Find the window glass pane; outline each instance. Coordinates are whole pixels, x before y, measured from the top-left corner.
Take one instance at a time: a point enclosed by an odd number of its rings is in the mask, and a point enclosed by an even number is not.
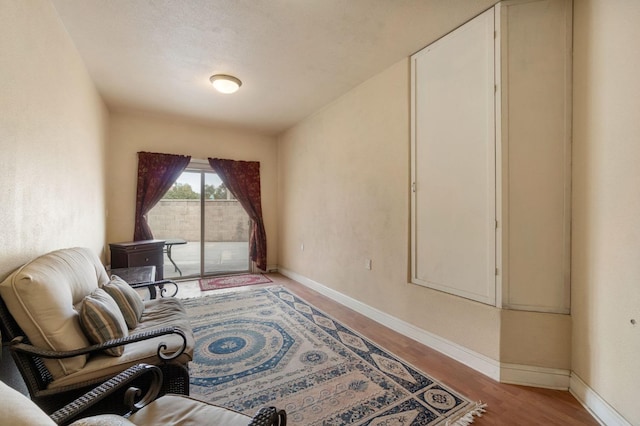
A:
[[[208,171],[205,175],[205,192],[207,196],[205,200],[205,230],[204,257],[205,275],[229,272],[243,272],[249,269],[248,251],[249,229],[249,218],[239,202],[234,199],[216,174]]]

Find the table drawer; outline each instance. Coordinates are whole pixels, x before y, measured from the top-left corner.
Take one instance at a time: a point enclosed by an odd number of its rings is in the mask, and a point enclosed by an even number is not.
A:
[[[159,253],[151,251],[139,251],[141,252],[132,253],[128,255],[128,267],[137,266],[145,266],[158,265],[163,263],[163,257],[162,252]]]

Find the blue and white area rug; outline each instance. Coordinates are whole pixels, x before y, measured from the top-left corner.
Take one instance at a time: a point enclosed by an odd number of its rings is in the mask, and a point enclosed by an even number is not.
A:
[[[184,300],[196,337],[194,360],[190,366],[191,396],[251,415],[261,407],[272,405],[287,411],[289,425],[315,425],[466,425],[472,423],[474,416],[484,412],[484,404],[470,401],[327,315],[286,289],[277,286],[236,291]]]

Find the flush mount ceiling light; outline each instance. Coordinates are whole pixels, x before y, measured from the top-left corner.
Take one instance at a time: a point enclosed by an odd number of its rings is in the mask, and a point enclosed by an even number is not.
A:
[[[243,83],[237,78],[229,75],[217,74],[210,77],[210,81],[214,88],[221,93],[228,94],[236,92]]]

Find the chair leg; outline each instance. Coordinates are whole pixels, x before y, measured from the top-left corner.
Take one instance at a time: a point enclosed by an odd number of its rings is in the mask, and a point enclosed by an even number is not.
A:
[[[274,407],[263,407],[258,411],[249,424],[249,426],[286,426],[286,412],[283,410],[279,410]]]

